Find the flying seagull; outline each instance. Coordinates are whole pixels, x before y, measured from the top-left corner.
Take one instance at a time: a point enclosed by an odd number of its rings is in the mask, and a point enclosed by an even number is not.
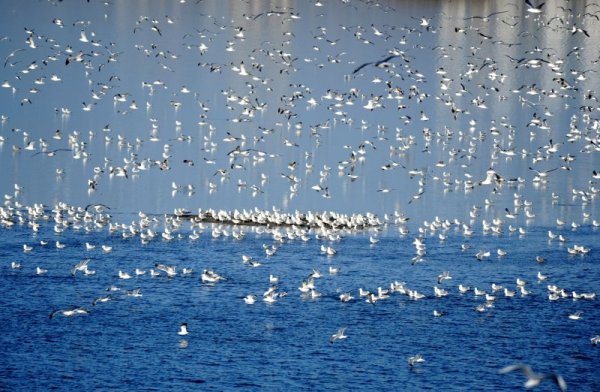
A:
[[[516,370],[521,372],[528,378],[524,385],[525,388],[530,389],[535,387],[539,385],[544,379],[549,379],[555,382],[561,391],[566,391],[567,385],[563,377],[554,373],[545,374],[535,373],[529,365],[521,364],[513,364],[505,367],[499,370],[498,374],[505,374]]]
[[[348,337],[343,333],[345,333],[346,327],[341,327],[343,328],[339,328],[337,332],[330,337],[330,343],[334,343],[338,340],[345,339]]]
[[[352,73],[353,75],[355,74],[365,67],[372,64],[378,67],[380,67],[384,64],[393,59],[398,57],[402,57],[404,60],[404,56],[401,52],[400,54],[394,54],[390,55],[383,59],[378,61],[368,62],[362,64],[355,69]]]

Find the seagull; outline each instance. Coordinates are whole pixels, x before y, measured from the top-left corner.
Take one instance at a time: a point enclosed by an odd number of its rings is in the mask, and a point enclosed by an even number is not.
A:
[[[59,310],[56,310],[50,313],[49,318],[52,319],[55,315],[60,314],[65,315],[63,316],[69,317],[82,314],[87,314],[90,312],[89,311],[83,308],[79,307],[76,307],[72,308]]]
[[[480,261],[481,261],[490,256],[490,251],[485,251],[481,250],[474,256]]]
[[[569,314],[568,318],[572,320],[577,320],[581,319],[582,311],[578,311],[572,314]]]
[[[46,269],[42,268],[38,266],[37,268],[36,266],[36,275],[43,275],[47,273],[49,271]]]
[[[135,289],[128,291],[127,292],[127,296],[136,297],[138,298],[143,296],[141,292],[141,288],[135,288]]]
[[[15,56],[18,52],[25,50],[24,48],[19,48],[10,53],[5,59],[4,67],[6,68],[6,64],[7,65],[10,58]]]
[[[516,213],[512,213],[508,208],[505,208],[505,214],[506,218],[511,219],[515,219],[517,215]]]
[[[156,263],[155,266],[157,269],[166,273],[168,277],[173,277],[177,275],[176,271],[176,267],[172,266],[168,266],[163,264]]]
[[[188,335],[189,331],[188,333],[187,327],[187,323],[182,323],[178,332],[178,335],[183,336]]]
[[[539,385],[544,379],[549,379],[555,382],[561,391],[566,391],[567,385],[563,377],[554,373],[546,374],[540,374],[533,371],[529,365],[521,364],[517,364],[513,365],[509,365],[503,368],[498,371],[499,374],[505,374],[517,370],[523,373],[527,378],[527,380],[524,385],[525,388],[530,389],[535,387]]]
[[[350,301],[355,298],[349,293],[343,293],[339,295],[339,298],[341,302],[350,302]]]
[[[480,16],[478,15],[470,17],[464,18],[464,20],[475,19],[481,19],[484,21],[488,21],[490,17],[494,16],[495,15],[505,13],[509,11],[496,11],[498,12],[493,12],[489,14],[486,16]]]
[[[452,279],[449,272],[447,271],[445,271],[441,273],[443,274],[438,275],[437,280],[439,285],[440,283],[441,285],[442,281]]]
[[[109,301],[113,299],[111,295],[106,295],[108,296],[103,296],[95,298],[92,302],[93,307],[94,306],[98,303],[104,303]]]
[[[412,356],[407,359],[407,361],[410,367],[412,367],[417,364],[425,362],[425,360],[422,356],[421,354],[417,354],[413,356]]]
[[[528,9],[527,7],[527,12],[536,14],[542,12],[541,8],[543,7],[545,3],[542,3],[538,6],[537,7],[532,4],[529,0],[525,0],[526,5],[527,3]]]
[[[201,279],[203,283],[215,283],[225,278],[211,270],[204,270],[201,276]]]
[[[90,261],[90,259],[84,259],[75,265],[71,270],[71,275],[74,276],[75,276],[76,272],[79,271],[83,272],[87,270],[88,264]]]
[[[537,263],[541,263],[540,264],[545,262],[545,258],[539,255],[537,255],[535,259]]]
[[[463,284],[459,284],[458,288],[460,293],[463,294],[469,291],[470,289],[470,287],[462,285]]]
[[[151,30],[152,30],[158,33],[160,37],[161,35],[162,37],[162,34],[159,28],[155,25],[154,24],[151,28]]]
[[[89,204],[85,206],[84,210],[87,211],[91,208],[92,209],[97,213],[100,213],[104,212],[105,209],[109,209],[111,208],[101,203],[98,203],[94,204]]]
[[[403,54],[392,54],[379,61],[367,62],[362,64],[355,69],[354,69],[352,73],[353,75],[355,74],[365,67],[372,64],[378,67],[381,67],[388,62],[393,59],[398,57],[402,57],[404,58]]]
[[[348,337],[343,333],[345,333],[346,327],[341,327],[343,328],[339,328],[337,332],[330,337],[330,343],[334,343],[338,340],[345,339]]]

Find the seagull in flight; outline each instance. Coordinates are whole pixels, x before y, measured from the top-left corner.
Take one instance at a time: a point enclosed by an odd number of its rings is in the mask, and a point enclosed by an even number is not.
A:
[[[64,316],[69,317],[82,314],[87,314],[90,312],[89,311],[83,308],[79,307],[75,307],[73,308],[56,310],[50,313],[49,318],[52,319],[55,315],[60,314]]]
[[[543,380],[548,379],[552,380],[558,386],[561,391],[566,391],[567,385],[563,377],[554,373],[545,374],[535,373],[529,365],[521,364],[516,364],[512,365],[509,365],[499,370],[498,374],[505,374],[514,371],[520,371],[528,378],[524,385],[525,388],[530,389],[535,387],[539,385]]]
[[[352,73],[353,75],[355,74],[365,67],[369,65],[374,65],[378,67],[382,67],[383,65],[384,64],[395,58],[400,57],[404,59],[404,55],[401,53],[397,54],[393,54],[388,56],[383,59],[378,61],[368,62],[362,64],[355,69],[354,69]]]
[[[90,259],[84,259],[75,265],[71,270],[71,275],[74,277],[77,271],[81,271],[83,272],[87,270],[88,265],[90,261]]]
[[[537,7],[532,4],[529,0],[525,0],[526,5],[527,3],[528,9],[527,7],[527,12],[536,14],[542,12],[542,7],[543,7],[545,3],[542,3],[538,6]]]
[[[440,283],[441,285],[442,281],[452,279],[449,272],[447,271],[445,271],[441,273],[443,274],[438,275],[437,280],[439,285]]]
[[[509,11],[496,11],[498,12],[493,12],[489,14],[486,16],[480,16],[478,15],[470,17],[465,18],[462,20],[477,19],[482,19],[482,20],[487,22],[492,16],[505,13]]]
[[[345,339],[348,337],[345,334],[346,327],[341,327],[343,328],[339,328],[337,332],[330,337],[330,343],[334,343],[338,340]]]
[[[539,171],[531,167],[529,167],[529,169],[535,172],[539,177],[544,178],[548,176],[548,174],[558,169],[558,168],[559,167],[544,171]]]

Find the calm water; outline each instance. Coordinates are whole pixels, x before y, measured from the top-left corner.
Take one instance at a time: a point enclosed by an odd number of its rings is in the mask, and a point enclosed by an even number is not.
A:
[[[4,355],[0,359],[0,390],[191,390],[196,388],[266,390],[352,390],[398,388],[409,390],[499,390],[520,388],[526,379],[520,374],[498,375],[499,368],[514,363],[529,363],[536,371],[561,373],[571,390],[594,390],[600,379],[595,370],[600,351],[589,340],[600,333],[596,300],[574,299],[572,293],[600,292],[597,246],[600,215],[597,202],[600,140],[598,111],[599,7],[592,2],[546,1],[541,13],[533,13],[524,2],[406,1],[241,2],[194,1],[190,2],[94,1],[26,1],[6,5],[0,19],[1,82],[0,191],[4,196],[0,234],[0,335]],[[370,230],[331,232],[298,229],[181,224],[176,228],[166,222],[177,207],[196,212],[199,208],[376,213],[384,224]],[[397,291],[371,305],[358,295],[360,288],[374,293],[397,281],[427,297],[416,301]],[[315,269],[324,276],[313,279],[319,298],[304,298],[298,288]],[[262,300],[272,274],[279,277],[277,302],[269,304]],[[177,277],[150,276],[157,263],[177,267]],[[202,270],[212,269],[226,278],[215,284],[201,283]],[[87,258],[92,275],[70,274],[74,265]],[[565,297],[550,302],[548,284],[564,288]],[[53,311],[81,307],[88,313],[69,317]],[[90,208],[87,222],[81,209],[98,203],[107,207],[100,215]],[[347,339],[330,343],[330,336],[345,326]],[[492,289],[492,283],[517,293],[512,299]],[[411,368],[406,359],[420,353],[426,361]],[[487,307],[474,288],[496,296]],[[72,206],[58,218],[52,211],[60,202]],[[35,218],[26,210],[37,202],[45,206]],[[140,211],[150,216],[149,227],[140,227]],[[333,246],[338,254],[326,257],[320,246]],[[252,256],[261,266],[244,264],[242,255]],[[447,296],[436,298],[433,286],[448,290]],[[348,292],[356,298],[343,304],[338,295]],[[414,241],[419,237],[426,244],[420,256]],[[249,293],[258,297],[252,306],[242,300]],[[568,254],[575,246],[590,250],[585,254]],[[517,287],[517,279],[526,280],[524,296]],[[278,247],[274,256],[266,256],[265,247]],[[132,274],[132,279],[119,279],[119,270]],[[556,390],[547,380],[537,389]],[[474,257],[479,251],[491,253],[481,261]],[[189,335],[176,334],[185,321]],[[453,278],[437,282],[444,270]],[[461,295],[458,284],[471,288]],[[149,230],[158,234],[145,242]],[[568,318],[580,310],[580,320]]]

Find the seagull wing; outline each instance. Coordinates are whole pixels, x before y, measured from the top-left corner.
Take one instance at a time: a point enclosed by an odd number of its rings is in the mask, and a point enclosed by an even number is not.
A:
[[[331,336],[330,341],[332,343],[339,339],[343,339],[347,337],[344,334],[346,328],[344,327],[341,328],[339,328],[337,332]]]
[[[517,370],[523,373],[528,376],[532,375],[534,373],[533,372],[530,366],[522,364],[516,364],[512,365],[509,365],[503,368],[498,371],[499,374],[504,374]]]
[[[566,382],[562,376],[555,374],[550,374],[546,377],[552,379],[557,385],[561,391],[565,391],[567,390],[567,386]]]
[[[91,259],[85,259],[76,264],[71,270],[71,275],[73,275],[74,276],[77,271],[80,271],[84,269],[88,264],[90,260]]]
[[[376,62],[375,65],[378,66],[389,61],[390,60],[397,57],[400,57],[400,55],[391,55],[381,60]]]
[[[364,63],[356,68],[352,73],[353,74],[355,74],[365,67],[369,65],[374,64],[374,62],[366,62],[368,63]]]

